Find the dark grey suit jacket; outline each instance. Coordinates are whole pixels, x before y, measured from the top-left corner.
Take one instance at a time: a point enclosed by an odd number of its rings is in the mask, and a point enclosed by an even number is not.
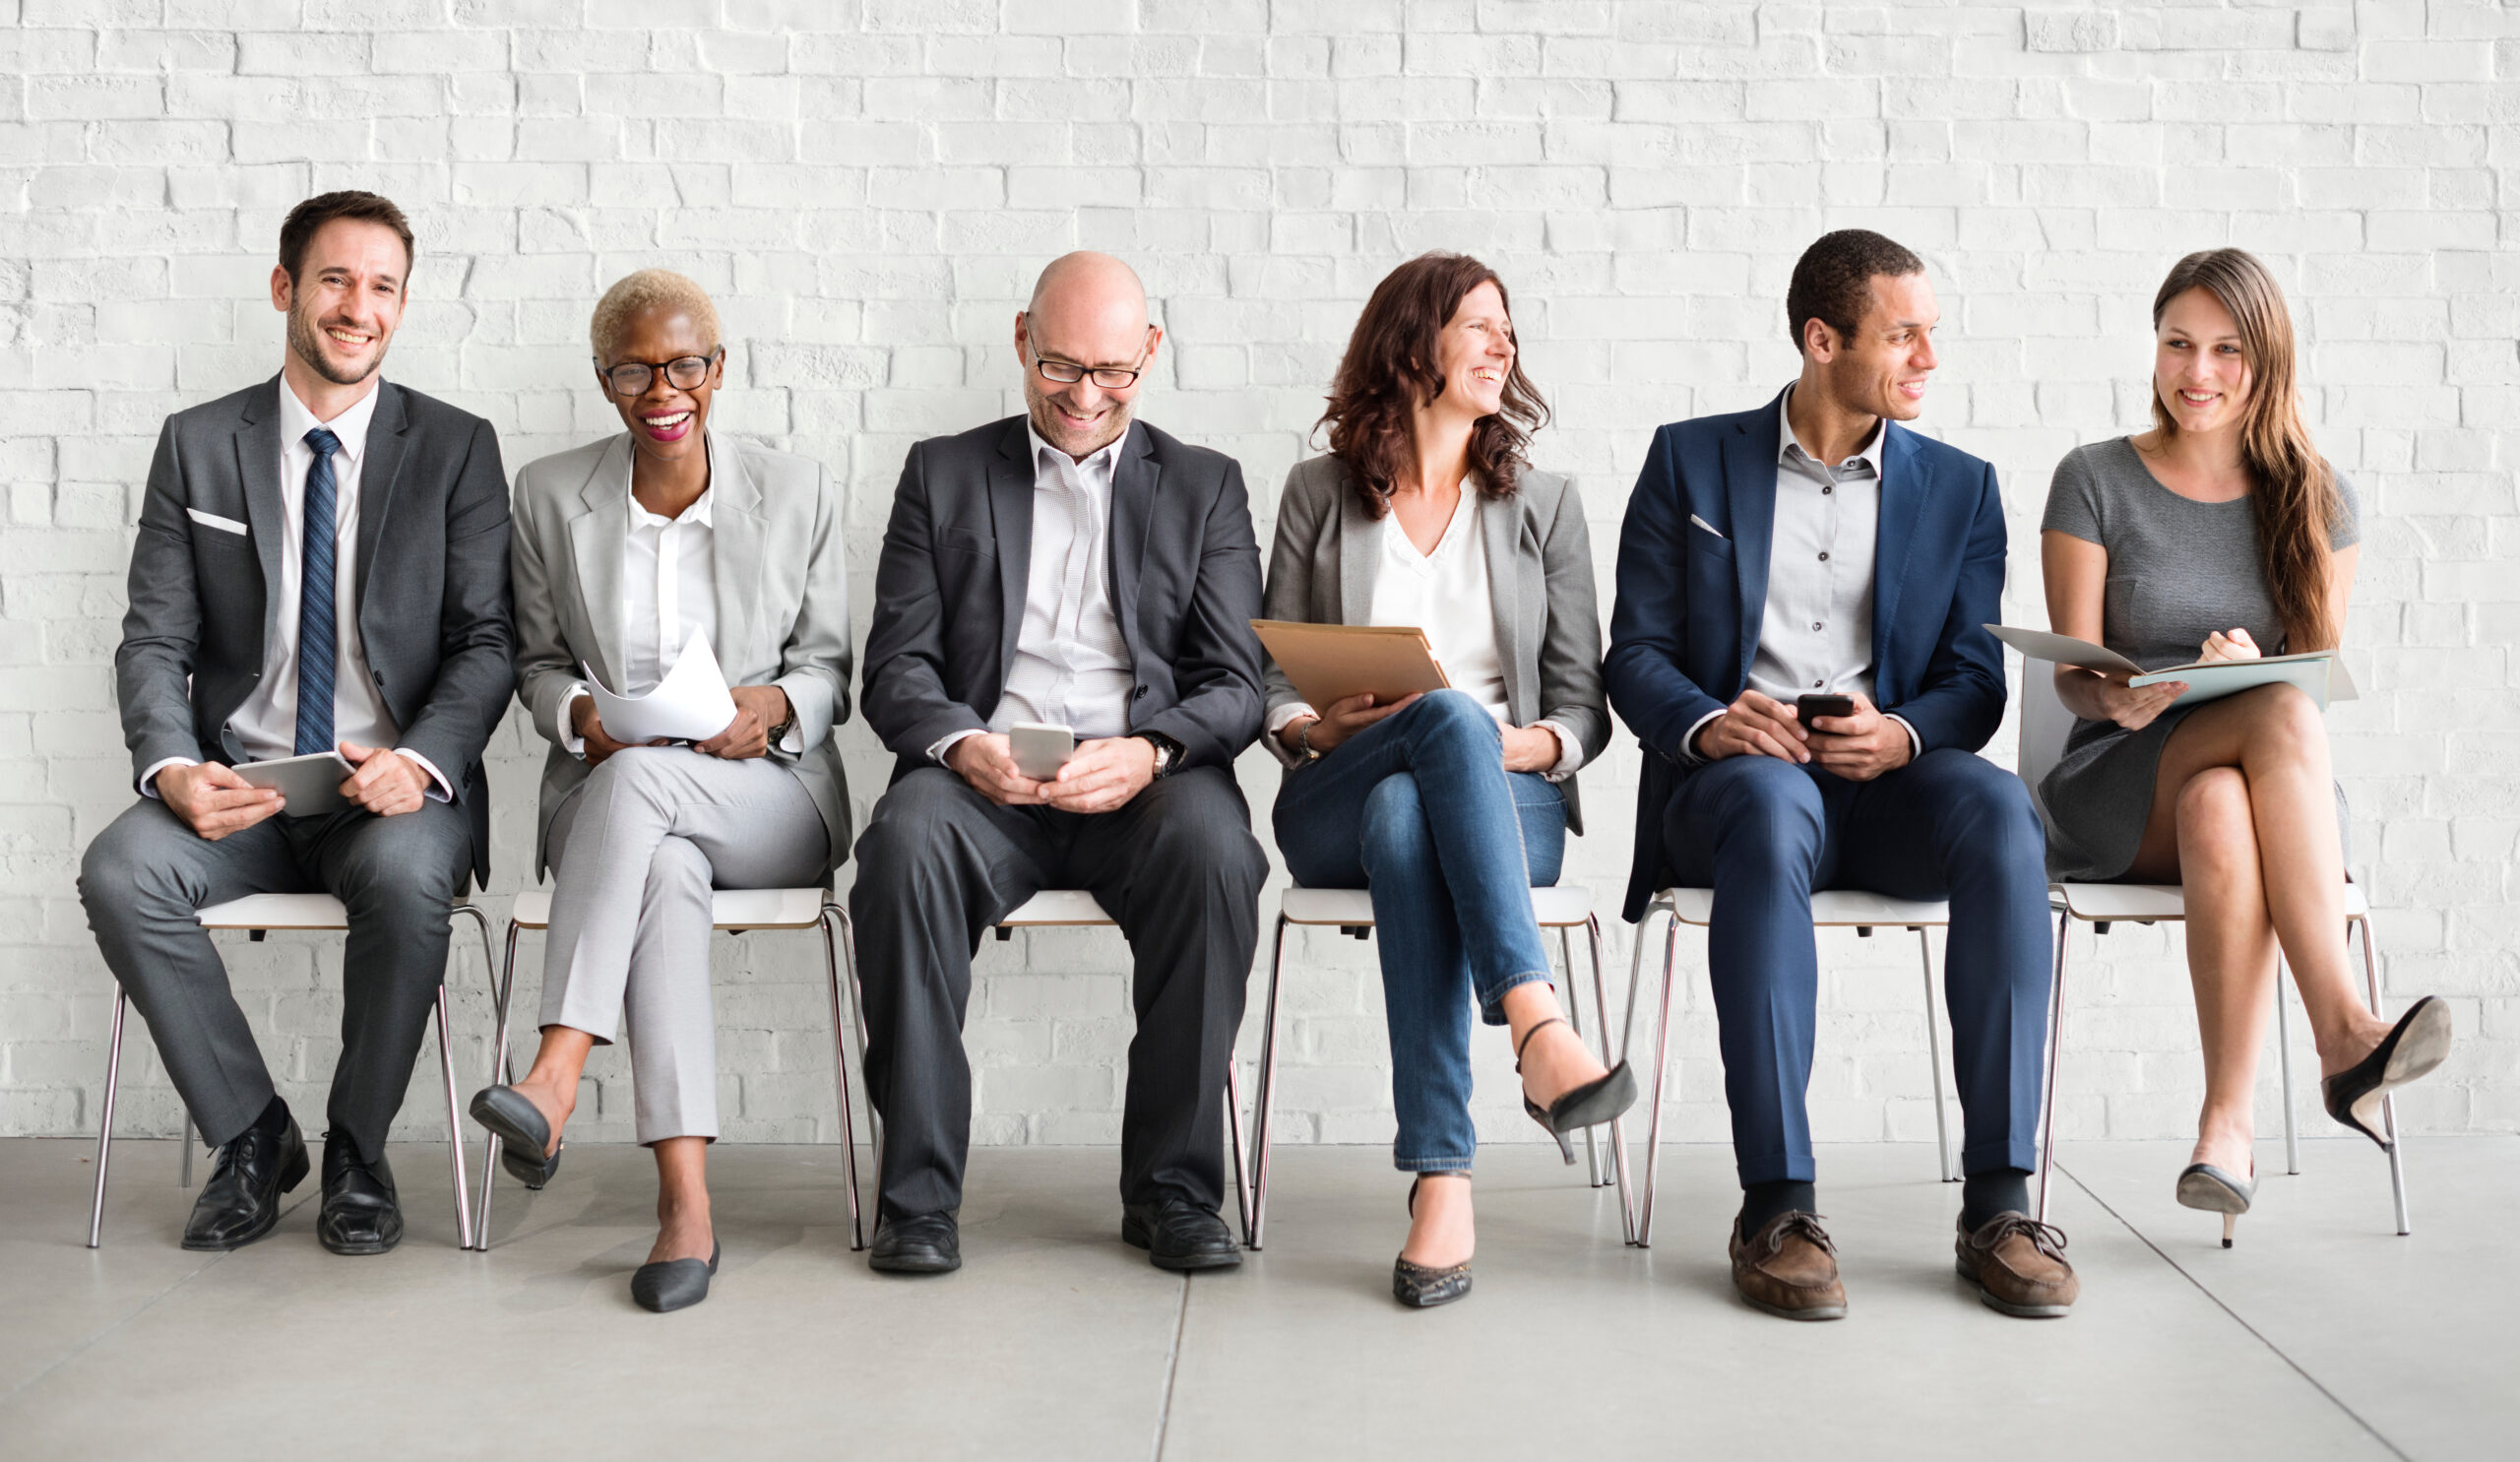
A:
[[[507,487],[495,433],[487,421],[389,381],[380,384],[361,477],[354,601],[369,669],[406,746],[425,757],[453,782],[471,819],[475,878],[489,876],[488,798],[481,754],[514,687]],[[118,700],[135,776],[169,756],[233,763],[243,755],[226,727],[263,673],[285,542],[280,480],[280,376],[166,418],[150,472],[129,574],[129,605],[115,658]],[[197,523],[187,509],[248,525],[243,536]]]
[[[1015,654],[1027,591],[1035,478],[1025,418],[1017,415],[962,434],[918,442],[908,455],[885,536],[865,655],[861,706],[867,723],[898,757],[894,780],[929,763],[926,749],[951,731],[986,729]],[[1248,623],[1261,607],[1259,557],[1240,468],[1234,460],[1136,422],[1122,448],[1113,482],[1108,559],[1113,608],[1136,670],[1128,725],[1169,736],[1187,748],[1182,766],[1228,766],[1258,734],[1261,716],[1261,648]]]

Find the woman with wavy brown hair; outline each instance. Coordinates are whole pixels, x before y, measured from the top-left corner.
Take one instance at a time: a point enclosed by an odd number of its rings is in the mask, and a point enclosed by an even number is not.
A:
[[[2051,820],[2050,872],[2062,878],[2182,884],[2188,954],[2206,1066],[2206,1093],[2192,1161],[2176,1184],[2179,1203],[2225,1215],[2224,1243],[2253,1199],[2252,1092],[2281,953],[2290,963],[2315,1036],[2329,1112],[2381,1144],[2380,1099],[2441,1064],[2453,1039],[2448,1007],[2427,995],[2392,1026],[2357,996],[2345,961],[2344,808],[2318,705],[2294,685],[2267,685],[2199,705],[2177,703],[2184,681],[2130,688],[2127,675],[2057,667],[2058,695],[2079,719],[2042,792]],[[2102,643],[2148,668],[2334,648],[2341,642],[2359,551],[2359,513],[2353,486],[2318,454],[2300,415],[2293,329],[2279,286],[2258,259],[2235,248],[2185,256],[2156,292],[2152,430],[2076,449],[2057,466],[2042,529],[2043,567],[2051,623],[2056,632]]]
[[[1288,767],[1274,815],[1290,870],[1302,886],[1369,889],[1379,936],[1398,1122],[1396,1166],[1412,1175],[1410,1236],[1394,1267],[1395,1298],[1418,1308],[1461,1299],[1472,1283],[1470,1010],[1510,1029],[1527,1111],[1574,1161],[1565,1134],[1614,1117],[1636,1099],[1627,1065],[1605,1071],[1562,1016],[1529,893],[1557,879],[1566,832],[1582,830],[1572,774],[1608,741],[1592,562],[1584,513],[1572,483],[1524,463],[1525,442],[1546,412],[1522,370],[1503,283],[1470,257],[1433,252],[1404,264],[1377,286],[1354,329],[1324,415],[1332,450],[1292,469],[1281,498],[1264,601],[1270,618],[1422,629],[1450,687],[1381,705],[1362,695],[1318,708],[1305,704],[1277,665],[1267,666],[1267,743]]]

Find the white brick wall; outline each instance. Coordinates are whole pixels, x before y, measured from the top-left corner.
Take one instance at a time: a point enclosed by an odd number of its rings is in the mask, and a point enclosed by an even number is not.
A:
[[[2417,1131],[2520,1128],[2520,968],[2512,856],[2520,825],[2513,415],[2520,411],[2511,229],[2520,7],[2478,0],[2158,5],[1617,3],[1613,0],[0,0],[0,1133],[93,1130],[110,989],[71,888],[78,851],[129,797],[108,679],[130,529],[158,418],[273,371],[281,334],[262,289],[284,208],[319,188],[372,186],[410,209],[423,245],[394,377],[490,416],[512,466],[613,427],[584,377],[583,319],[601,284],[650,263],[685,269],[718,292],[734,355],[724,424],[824,459],[848,485],[860,632],[877,540],[904,448],[1015,405],[1009,320],[1036,268],[1067,247],[1110,248],[1140,266],[1172,335],[1146,415],[1242,460],[1267,517],[1366,289],[1401,257],[1433,246],[1477,251],[1513,285],[1533,372],[1559,412],[1537,460],[1581,477],[1606,572],[1624,493],[1655,423],[1763,401],[1792,371],[1779,299],[1795,253],[1827,226],[1877,226],[1926,255],[1945,308],[1945,362],[1925,424],[2003,470],[2016,539],[2009,615],[2039,623],[2034,528],[2050,467],[2067,447],[2141,423],[2149,290],[2180,251],[2236,243],[2266,255],[2292,290],[2321,445],[2362,483],[2367,542],[2348,650],[2367,697],[2331,717],[2391,985],[2451,996],[2467,1039],[2452,1068],[2406,1103]],[[971,1031],[984,1142],[1112,1141],[1128,1016],[1116,937],[1063,930],[985,947]],[[2078,950],[2061,1130],[2077,1136],[2187,1132],[2201,1082],[2177,935],[2130,928]],[[811,938],[721,939],[719,1004],[730,1137],[827,1138],[829,1040]],[[1913,949],[1830,935],[1814,1115],[1824,1139],[1930,1134]],[[1365,945],[1301,939],[1288,996],[1284,1133],[1292,1140],[1383,1141],[1390,1132],[1378,988]],[[229,949],[235,981],[293,1101],[317,1109],[336,1048],[338,940],[286,935]],[[1612,902],[1628,853],[1633,744],[1585,775],[1599,827],[1572,848],[1570,873]],[[526,871],[538,742],[513,717],[496,741],[498,904]],[[1672,1112],[1681,1137],[1724,1135],[1714,1033],[1700,975],[1686,995]],[[134,1129],[173,1130],[179,1112],[139,1038],[123,1108]],[[1482,1040],[1480,1116],[1492,1136],[1523,1138],[1501,1039]],[[466,1083],[485,1069],[480,955],[459,945]],[[627,1136],[625,1062],[595,1063],[591,1135]],[[855,723],[843,729],[862,817],[887,762]],[[1254,752],[1243,778],[1264,820],[1275,769]]]

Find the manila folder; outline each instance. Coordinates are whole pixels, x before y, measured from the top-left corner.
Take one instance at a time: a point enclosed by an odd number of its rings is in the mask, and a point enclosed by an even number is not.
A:
[[[1370,692],[1381,705],[1415,694],[1444,688],[1449,684],[1421,630],[1416,627],[1356,626],[1255,619],[1250,622],[1264,646],[1307,703],[1319,711],[1342,699]]]

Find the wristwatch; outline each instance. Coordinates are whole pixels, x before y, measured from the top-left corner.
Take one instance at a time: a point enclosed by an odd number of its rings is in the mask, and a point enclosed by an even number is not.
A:
[[[1134,737],[1148,741],[1155,751],[1154,780],[1161,780],[1177,771],[1187,749],[1173,737],[1158,731],[1140,731],[1131,733]]]
[[[1296,749],[1300,764],[1309,764],[1321,759],[1325,753],[1311,744],[1309,734],[1312,728],[1319,724],[1320,717],[1306,717],[1298,729]]]

